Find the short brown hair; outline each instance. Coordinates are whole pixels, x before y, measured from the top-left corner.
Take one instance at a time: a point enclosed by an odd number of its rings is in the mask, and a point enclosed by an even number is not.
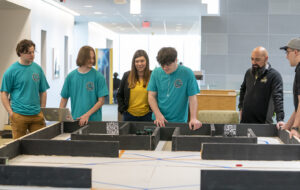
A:
[[[29,48],[33,46],[35,50],[35,45],[33,41],[25,39],[21,40],[17,45],[16,50],[17,55],[20,57],[21,53],[28,53],[29,49]]]
[[[91,50],[94,54],[96,56],[95,52],[93,48],[89,46],[84,46],[82,47],[81,47],[78,53],[77,59],[76,62],[77,66],[80,66],[78,67],[85,65],[90,58],[90,52]],[[95,57],[93,65],[95,65],[96,59],[95,61],[96,57]]]
[[[177,56],[177,52],[175,48],[171,47],[164,47],[160,49],[156,58],[159,63],[161,66],[166,65],[168,65],[172,63],[176,60]]]

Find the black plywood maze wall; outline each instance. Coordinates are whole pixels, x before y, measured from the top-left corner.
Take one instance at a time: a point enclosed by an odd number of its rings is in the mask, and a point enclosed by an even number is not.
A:
[[[300,154],[296,154],[300,151],[299,141],[295,138],[290,139],[288,131],[278,131],[275,125],[263,124],[238,124],[236,127],[236,134],[231,136],[229,135],[224,135],[224,124],[205,124],[200,129],[193,131],[189,129],[187,123],[168,123],[166,127],[158,128],[151,122],[91,122],[86,126],[80,127],[77,122],[65,122],[54,124],[6,145],[0,149],[0,157],[7,157],[10,159],[20,154],[47,155],[93,156],[114,157],[118,157],[118,149],[133,150],[154,150],[160,140],[172,141],[172,151],[202,151],[202,155],[203,159],[235,159],[233,154],[228,154],[228,152],[239,149],[252,151],[269,150],[272,152],[279,152],[278,157],[274,156],[275,160],[280,160],[281,158],[279,154],[282,150],[290,150],[296,153],[294,156],[290,154],[290,158],[299,160]],[[284,144],[269,144],[267,145],[257,144],[257,137],[261,136],[270,137],[279,137]],[[71,133],[71,140],[50,140],[63,133]],[[118,127],[118,134],[107,134],[108,125],[112,124]],[[137,135],[138,131],[146,130],[148,129],[152,130],[150,134]],[[222,149],[227,150],[227,154],[219,154],[214,150]],[[251,159],[269,160],[262,155],[260,158],[250,158]],[[236,159],[249,159],[249,158],[240,156]],[[46,152],[44,147],[48,147]],[[80,146],[81,150],[77,151]],[[227,156],[222,158],[223,155]],[[281,159],[286,160],[286,158]]]
[[[2,164],[0,170],[0,176],[8,178],[7,174],[15,170],[23,172],[30,170],[30,167],[15,166],[15,169],[7,164],[8,160],[22,154],[41,155],[93,156],[102,157],[118,157],[119,153],[119,149],[142,150],[154,150],[160,140],[172,141],[172,151],[202,151],[202,159],[215,160],[213,159],[224,160],[300,160],[300,150],[299,141],[295,138],[290,139],[288,131],[278,131],[274,125],[237,124],[236,129],[236,134],[233,136],[224,136],[224,124],[205,124],[199,130],[193,131],[189,130],[188,125],[184,123],[168,123],[166,127],[162,128],[156,128],[152,122],[90,122],[86,127],[80,127],[77,122],[63,122],[54,124],[10,143],[0,148],[0,160]],[[278,137],[286,144],[268,144],[270,145],[257,144],[257,136]],[[91,177],[88,173],[92,171],[82,170],[76,171],[75,167],[71,172],[77,175],[83,172],[82,176],[86,176],[78,186],[89,186]],[[71,133],[71,140],[50,140],[63,133]],[[107,126],[112,124],[118,127],[118,134],[107,134]],[[53,172],[51,167],[41,167],[40,171],[44,174]],[[143,131],[141,130],[152,129],[151,134],[136,135],[138,130]],[[67,184],[57,180],[56,187],[66,187]],[[25,179],[26,183],[20,185],[41,185],[30,182],[30,179]],[[12,184],[12,181],[0,181],[0,184]],[[32,171],[28,171],[38,175],[42,174],[34,172],[36,168],[32,167]],[[50,176],[44,177],[54,180],[56,180]],[[61,172],[58,168],[55,172]]]

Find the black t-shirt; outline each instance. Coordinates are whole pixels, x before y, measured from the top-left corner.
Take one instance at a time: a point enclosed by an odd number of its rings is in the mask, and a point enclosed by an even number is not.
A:
[[[295,76],[294,80],[293,89],[294,102],[295,112],[297,111],[299,101],[298,103],[298,95],[300,95],[300,63],[298,63],[298,65],[296,67],[295,72]]]

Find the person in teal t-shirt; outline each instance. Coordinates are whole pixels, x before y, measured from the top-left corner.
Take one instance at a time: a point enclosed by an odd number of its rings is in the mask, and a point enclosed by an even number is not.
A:
[[[61,93],[61,97],[60,108],[65,108],[69,97],[71,100],[71,110],[73,119],[79,119],[79,125],[81,126],[85,125],[90,121],[102,121],[102,106],[104,103],[104,97],[108,95],[108,91],[105,79],[101,73],[96,71],[93,67],[95,64],[95,52],[93,48],[89,46],[83,46],[79,51],[77,58],[76,63],[79,68],[74,70],[70,73],[68,75],[64,83]]]
[[[196,94],[200,92],[197,84],[196,79],[192,70],[184,66],[177,64],[177,52],[174,48],[170,47],[165,47],[160,49],[157,56],[157,60],[161,66],[153,71],[147,88],[148,92],[148,100],[150,105],[153,112],[152,118],[155,124],[160,127],[164,127],[166,122],[187,122],[188,116],[188,105],[190,108],[190,120],[189,125],[190,129],[196,130],[202,126],[201,122],[197,120],[196,116],[197,108],[197,101]]]
[[[45,127],[44,117],[40,109],[42,107],[46,107],[46,101],[47,95],[46,90],[49,89],[49,86],[43,71],[39,65],[33,62],[35,55],[35,44],[30,40],[24,39],[18,43],[16,50],[17,55],[19,56],[19,60],[10,66],[6,71],[3,76],[1,90],[1,99],[3,104],[5,108],[9,114],[10,122],[12,129],[12,134],[14,139],[18,138],[27,134],[27,131],[32,132]]]

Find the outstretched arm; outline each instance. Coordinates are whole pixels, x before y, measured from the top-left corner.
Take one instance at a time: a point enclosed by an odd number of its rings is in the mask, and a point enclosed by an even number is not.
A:
[[[155,118],[154,124],[156,124],[156,126],[161,127],[165,127],[165,122],[168,122],[160,111],[158,106],[156,96],[157,96],[157,92],[149,91],[148,92],[148,101],[151,108],[155,115],[156,120]]]
[[[65,108],[67,104],[68,100],[67,98],[61,98],[61,99],[60,103],[59,108]]]
[[[87,124],[90,116],[101,108],[104,103],[105,98],[104,97],[100,97],[95,105],[87,112],[78,118],[80,120],[79,123],[80,126],[83,126]]]
[[[292,123],[292,125],[290,126],[286,126],[291,128],[290,139],[293,136],[295,136],[299,138],[300,138],[300,135],[298,130],[296,129],[292,129],[292,127],[296,127],[299,128],[300,126],[300,109],[299,111],[300,107],[300,95],[298,95],[298,107],[297,111],[293,112],[295,113],[294,116],[294,121],[290,123]]]
[[[202,124],[197,118],[197,108],[198,104],[197,103],[197,99],[196,95],[192,95],[194,96],[189,96],[189,100],[190,114],[190,118],[189,127],[191,130],[195,130],[200,128],[202,125]]]

